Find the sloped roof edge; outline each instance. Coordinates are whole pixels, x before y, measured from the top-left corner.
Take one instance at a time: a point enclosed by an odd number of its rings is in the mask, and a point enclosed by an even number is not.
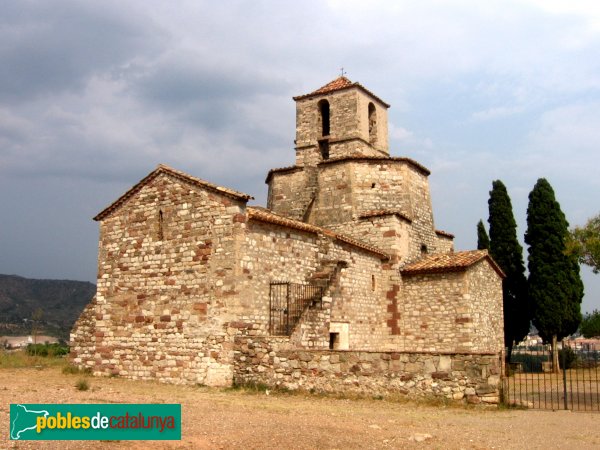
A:
[[[412,276],[410,275],[430,274],[457,272],[464,271],[481,260],[486,259],[501,278],[506,277],[504,273],[486,250],[475,250],[471,251],[465,251],[453,253],[444,253],[429,255],[419,260],[404,267],[401,271],[402,275]]]
[[[352,88],[355,87],[363,91],[375,99],[387,108],[391,106],[372,92],[357,82],[353,82],[344,76],[340,76],[325,85],[310,93],[292,97],[294,101],[296,101],[330,93]]]
[[[408,223],[412,223],[412,219],[400,211],[394,210],[374,210],[370,211],[363,212],[359,217],[359,219],[366,219],[374,217],[380,217],[394,215],[403,220],[407,221]]]
[[[440,236],[446,237],[452,239],[456,238],[455,237],[455,235],[451,233],[447,232],[443,230],[435,230],[435,233]]]
[[[322,234],[336,240],[344,242],[360,249],[368,251],[377,255],[381,258],[386,260],[389,259],[389,255],[383,251],[377,248],[361,242],[345,235],[334,232],[328,229],[309,224],[282,216],[264,208],[258,207],[248,207],[246,209],[249,219],[270,223],[311,233],[316,234]]]
[[[143,186],[161,174],[166,174],[180,180],[196,186],[202,187],[236,200],[241,200],[245,202],[255,197],[231,189],[214,184],[172,168],[164,164],[159,164],[156,169],[151,172],[128,190],[116,200],[94,217],[92,220],[99,221],[105,218],[122,205],[135,194],[140,191]]]
[[[270,170],[269,171],[265,180],[265,184],[266,182],[268,184],[273,174],[278,173],[292,172],[297,171],[301,171],[305,169],[303,167],[294,165],[295,166],[290,166],[278,168],[274,168]]]

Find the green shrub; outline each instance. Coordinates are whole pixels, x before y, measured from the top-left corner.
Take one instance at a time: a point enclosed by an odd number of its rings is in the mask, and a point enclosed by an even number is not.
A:
[[[90,387],[88,381],[84,378],[80,379],[79,379],[76,384],[76,388],[81,391],[87,391],[89,388]]]
[[[56,357],[63,356],[69,353],[69,347],[64,343],[46,343],[42,344],[29,344],[26,349],[27,353],[31,356]]]
[[[542,362],[546,362],[549,360],[547,354],[540,354],[518,353],[513,353],[511,357],[511,363],[521,363],[523,372],[527,373],[531,373],[542,372]]]
[[[565,369],[573,368],[576,366],[578,357],[574,351],[570,347],[566,347],[559,350],[559,365]]]

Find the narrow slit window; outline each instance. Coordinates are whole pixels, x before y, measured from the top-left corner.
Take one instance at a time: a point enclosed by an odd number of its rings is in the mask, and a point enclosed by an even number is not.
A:
[[[164,238],[164,218],[163,211],[159,209],[158,218],[158,229],[157,236],[158,240],[163,240]]]
[[[369,103],[368,108],[368,117],[369,139],[369,144],[376,144],[377,140],[377,115],[375,106],[373,103]]]

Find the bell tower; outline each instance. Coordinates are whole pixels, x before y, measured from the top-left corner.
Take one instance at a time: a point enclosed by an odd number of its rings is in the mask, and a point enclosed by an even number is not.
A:
[[[314,166],[320,162],[331,159],[342,159],[348,157],[389,157],[387,115],[389,105],[358,83],[352,82],[343,75],[311,93],[294,97],[296,104],[296,167]]]

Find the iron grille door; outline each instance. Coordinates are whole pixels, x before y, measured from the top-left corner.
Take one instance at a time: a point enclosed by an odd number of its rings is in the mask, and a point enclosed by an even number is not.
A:
[[[319,304],[322,308],[323,287],[306,284],[284,282],[272,282],[270,286],[269,304],[270,314],[269,331],[270,335],[290,336],[305,310],[310,307]]]

